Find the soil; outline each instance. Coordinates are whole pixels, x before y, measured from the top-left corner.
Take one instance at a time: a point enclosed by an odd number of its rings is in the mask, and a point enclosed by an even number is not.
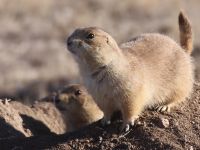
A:
[[[8,100],[0,100],[0,140],[5,139],[15,138],[22,137],[27,137],[39,135],[54,134],[60,134],[65,133],[66,129],[66,127],[63,119],[61,114],[52,103],[44,102],[40,102],[30,106],[25,105],[19,102],[15,101],[8,102]]]
[[[61,134],[57,133],[47,132],[46,131],[50,131],[56,127],[60,127],[58,125],[54,126],[49,126],[42,124],[40,128],[41,133],[45,131],[45,134],[34,134],[34,127],[38,129],[39,125],[31,127],[33,128],[26,127],[26,130],[30,130],[31,136],[24,132],[24,118],[18,116],[18,112],[17,109],[9,108],[14,104],[5,104],[2,101],[1,105],[5,107],[0,107],[4,111],[0,111],[0,131],[0,149],[16,149],[14,150],[23,149],[53,149],[57,150],[68,149],[90,149],[94,150],[101,149],[155,149],[172,149],[178,150],[183,149],[196,150],[200,149],[200,82],[196,82],[194,86],[194,91],[190,99],[173,109],[171,113],[161,113],[150,110],[145,110],[136,123],[128,132],[125,133],[118,131],[122,123],[119,118],[120,114],[116,112],[112,124],[105,127],[102,127],[99,121],[74,132]],[[2,131],[7,131],[11,129],[19,133],[12,136],[10,135],[15,133],[13,132],[6,138],[2,138]],[[46,116],[49,120],[48,124],[51,124],[55,122],[55,113],[52,113]],[[8,117],[17,118],[11,121],[9,121]],[[47,115],[48,109],[45,109],[43,113]],[[26,117],[30,117],[28,113]],[[18,106],[20,110],[22,108]]]

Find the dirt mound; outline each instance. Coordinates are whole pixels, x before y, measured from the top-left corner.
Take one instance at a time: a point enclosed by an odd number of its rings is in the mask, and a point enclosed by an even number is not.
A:
[[[0,139],[7,139],[17,137],[28,137],[37,135],[54,134],[52,133],[60,134],[65,132],[66,130],[65,124],[61,116],[60,112],[56,109],[54,105],[50,103],[44,102],[37,103],[30,107],[18,102],[12,101],[14,102],[10,102],[7,100],[1,100],[0,103]]]
[[[12,137],[21,137],[30,136],[31,134],[24,129],[22,123],[23,125],[23,121],[22,119],[18,113],[17,110],[12,107],[10,107],[10,105],[7,100],[3,101],[0,101],[0,122],[1,126],[0,131],[0,138],[2,139]]]
[[[56,124],[58,122],[59,118],[56,113],[49,113],[49,110],[54,107],[41,107],[41,103],[33,108],[27,108],[27,106],[23,106],[27,116],[22,118],[17,108],[23,104],[18,103],[4,104],[0,102],[0,115],[2,119],[0,121],[0,138],[0,145],[1,149],[60,149],[131,149],[200,149],[200,113],[199,109],[200,105],[200,83],[195,83],[194,91],[191,97],[188,101],[176,108],[170,113],[166,113],[162,114],[151,110],[146,110],[137,121],[135,126],[127,133],[120,133],[119,128],[122,122],[119,120],[114,119],[114,122],[110,125],[106,127],[101,127],[100,122],[94,123],[77,131],[59,135],[51,134],[53,130],[58,133],[61,131],[62,125]],[[45,122],[40,115],[46,115],[44,118],[48,120],[45,128],[40,127],[38,134],[34,134],[33,130],[29,129],[31,132],[27,132],[24,127],[24,123],[33,126],[31,119],[26,123],[24,121],[26,117],[31,117],[34,113],[37,119]],[[53,127],[47,125],[55,123]],[[39,133],[44,133],[47,135],[39,135]],[[10,133],[1,132],[6,130]],[[24,137],[31,135],[33,137]],[[43,113],[39,114],[43,109]],[[5,136],[10,138],[2,138]]]

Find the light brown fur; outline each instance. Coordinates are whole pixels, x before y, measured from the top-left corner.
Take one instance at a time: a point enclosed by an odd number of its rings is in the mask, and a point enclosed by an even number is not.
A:
[[[67,127],[67,131],[73,131],[78,129],[91,123],[101,119],[103,117],[103,113],[98,107],[94,101],[91,96],[83,86],[76,84],[72,84],[74,85],[69,85],[65,87],[60,91],[56,94],[54,94],[54,101],[56,105],[56,106],[61,112],[66,123]]]
[[[191,37],[191,32],[188,32],[182,29],[190,28],[186,18],[181,12],[180,14],[182,21],[179,21],[180,24],[181,46],[186,49],[184,51],[178,44],[168,37],[160,34],[143,34],[119,46],[109,34],[99,28],[93,27],[77,29],[68,39],[68,49],[74,54],[76,59],[77,59],[84,82],[89,91],[95,99],[95,100],[104,113],[104,122],[109,122],[112,113],[116,110],[120,110],[122,113],[124,123],[123,128],[128,129],[130,124],[133,125],[135,120],[146,107],[158,105],[157,110],[162,111],[170,111],[170,108],[180,102],[185,100],[191,93],[193,85],[193,67],[190,55],[191,51],[192,40],[186,39]]]
[[[193,49],[193,45],[192,30],[191,25],[189,21],[185,15],[184,16],[183,12],[180,12],[179,17],[179,21],[180,37],[180,42],[181,46],[185,49],[188,54],[191,54]]]

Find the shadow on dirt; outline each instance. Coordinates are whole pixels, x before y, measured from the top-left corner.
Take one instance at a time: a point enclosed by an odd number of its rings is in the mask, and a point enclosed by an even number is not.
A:
[[[24,134],[17,130],[11,125],[7,123],[6,122],[3,118],[0,118],[0,126],[1,124],[0,133],[0,141],[3,139],[7,139],[17,137],[25,137]]]
[[[23,127],[29,129],[32,133],[34,135],[40,135],[53,134],[50,130],[45,124],[40,121],[33,118],[27,115],[21,114],[20,116],[22,117],[23,121]]]
[[[22,149],[35,149],[56,148],[60,144],[66,149],[79,149],[81,146],[81,142],[85,140],[85,139],[89,139],[90,144],[92,144],[96,146],[92,148],[94,149],[100,149],[104,147],[110,148],[108,147],[112,144],[109,143],[114,143],[115,146],[111,148],[114,149],[122,149],[139,148],[141,144],[143,149],[147,149],[150,147],[158,147],[162,149],[171,149],[170,145],[158,142],[160,141],[158,140],[153,140],[153,139],[150,132],[146,130],[141,126],[137,126],[132,129],[130,133],[124,134],[119,134],[119,128],[121,124],[122,123],[116,122],[106,127],[102,128],[100,122],[100,121],[97,122],[92,124],[77,131],[60,135],[51,135],[35,136],[27,138],[15,138],[7,140],[0,140],[0,147],[4,149],[11,149],[15,147],[19,147]],[[76,144],[72,143],[76,142]],[[134,147],[130,147],[133,146],[134,144]],[[66,144],[61,144],[64,143]]]

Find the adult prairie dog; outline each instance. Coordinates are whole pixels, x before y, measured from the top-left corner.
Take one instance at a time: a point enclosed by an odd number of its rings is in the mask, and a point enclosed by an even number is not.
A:
[[[103,113],[98,107],[94,101],[91,96],[83,86],[76,84],[72,84],[74,85],[69,85],[65,87],[59,92],[55,95],[54,101],[56,105],[56,106],[61,112],[66,123],[67,127],[67,131],[73,131],[89,124],[96,121],[101,119],[103,117]]]
[[[122,112],[123,120],[123,129],[128,130],[131,124],[132,126],[135,120],[146,107],[159,105],[156,110],[163,111],[170,111],[170,108],[183,101],[190,95],[193,85],[193,67],[190,55],[192,51],[192,33],[190,24],[185,15],[181,12],[179,15],[180,40],[181,46],[179,46],[175,41],[168,37],[160,34],[155,33],[143,34],[119,46],[113,38],[106,32],[96,27],[81,28],[74,31],[68,38],[67,42],[68,50],[73,53],[79,65],[81,74],[83,78],[85,85],[94,98],[98,105],[104,111],[104,117],[103,122],[106,123],[110,122],[111,115],[114,111],[119,110]]]

